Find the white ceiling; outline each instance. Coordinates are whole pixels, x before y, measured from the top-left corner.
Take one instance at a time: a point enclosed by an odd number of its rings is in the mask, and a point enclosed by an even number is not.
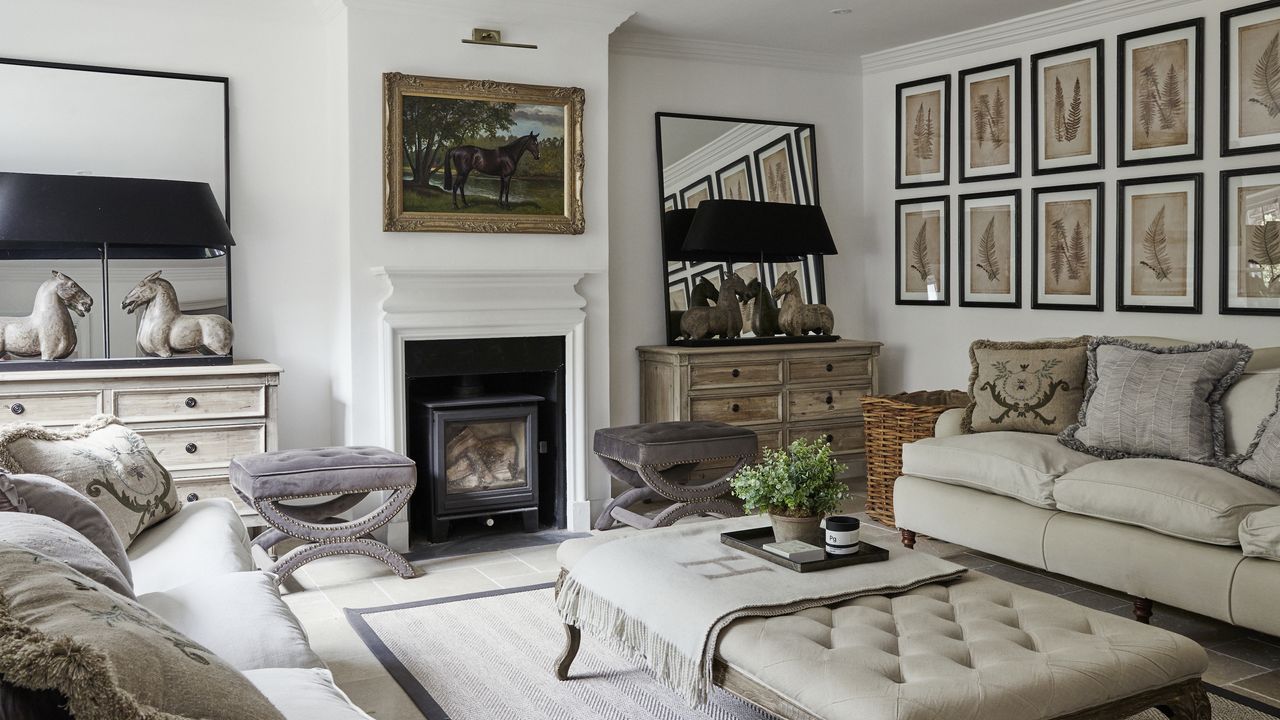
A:
[[[1071,4],[1076,0],[597,0],[598,4],[611,6],[621,10],[635,10],[635,14],[619,28],[622,33],[639,33],[841,55],[852,59],[864,54],[979,27],[1008,19]],[[836,16],[829,11],[836,8],[850,8],[854,12]]]

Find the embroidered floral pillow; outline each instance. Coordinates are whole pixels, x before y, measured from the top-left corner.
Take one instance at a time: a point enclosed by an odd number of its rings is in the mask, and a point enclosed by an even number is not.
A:
[[[969,389],[970,401],[961,425],[965,432],[1012,431],[1056,434],[1075,422],[1082,402],[1086,378],[1088,336],[1073,339],[1018,342],[975,341],[970,348],[971,370]]]
[[[91,499],[105,514],[126,548],[143,530],[175,513],[180,505],[171,475],[157,460],[140,436],[111,415],[99,415],[80,426],[65,432],[48,429],[31,423],[9,425],[0,430],[0,469],[15,473],[34,473],[55,478]]]

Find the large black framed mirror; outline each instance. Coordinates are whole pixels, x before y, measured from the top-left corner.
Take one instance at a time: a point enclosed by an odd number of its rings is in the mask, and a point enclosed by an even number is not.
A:
[[[655,114],[660,210],[664,230],[670,234],[667,212],[694,208],[708,198],[820,205],[814,124],[678,113],[659,112]],[[805,303],[825,303],[825,285],[821,256],[807,256],[795,263],[772,263],[692,261],[679,257],[679,238],[663,238],[663,290],[667,343],[672,343],[679,337],[679,316],[692,305],[709,304],[718,293],[722,277],[735,272],[747,283],[760,282],[770,289],[782,274],[796,269]],[[752,299],[742,303],[744,319],[750,317]],[[744,337],[751,337],[750,321],[744,323]]]

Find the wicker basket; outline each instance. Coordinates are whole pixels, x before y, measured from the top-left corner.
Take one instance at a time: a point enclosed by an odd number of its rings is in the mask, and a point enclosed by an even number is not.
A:
[[[861,400],[864,415],[867,471],[867,496],[866,511],[869,516],[894,528],[893,485],[902,472],[902,445],[933,435],[937,418],[948,409],[966,407],[969,401],[967,393],[959,390],[938,390],[906,393],[889,396],[864,396]]]

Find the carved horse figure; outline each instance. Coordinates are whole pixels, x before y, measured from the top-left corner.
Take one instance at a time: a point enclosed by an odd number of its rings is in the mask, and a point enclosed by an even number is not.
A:
[[[778,307],[772,296],[757,278],[753,278],[751,282],[747,284],[746,295],[750,302],[749,324],[755,336],[760,337],[771,337],[779,334],[778,319]]]
[[[122,302],[121,306],[129,315],[141,309],[137,341],[139,347],[146,355],[168,358],[175,353],[199,351],[205,354],[227,355],[231,352],[234,336],[232,323],[220,315],[185,315],[180,311],[176,292],[171,283],[160,277],[162,271],[156,271],[146,277],[135,286]]]
[[[719,299],[714,307],[692,307],[682,315],[680,324],[681,336],[690,339],[705,339],[716,335],[722,339],[739,337],[742,329],[742,317],[738,297],[746,292],[746,285],[735,272],[723,280],[719,289]]]
[[[715,285],[703,276],[695,283],[688,302],[688,307],[711,307],[719,297],[719,292]],[[668,327],[678,329],[684,310],[668,310]]]
[[[772,293],[773,297],[782,301],[778,317],[778,327],[789,336],[800,336],[812,331],[822,335],[831,335],[833,327],[833,314],[825,304],[805,304],[801,298],[800,287],[794,270],[785,273],[779,278]]]
[[[93,300],[74,280],[55,269],[50,279],[43,282],[37,291],[31,315],[24,317],[0,317],[0,357],[7,355],[15,357],[39,357],[43,360],[57,360],[66,358],[76,349],[78,337],[71,312],[83,317],[92,309]]]
[[[463,207],[469,206],[465,193],[465,188],[470,172],[475,171],[499,177],[500,186],[497,200],[500,207],[510,209],[510,182],[525,151],[532,154],[535,160],[540,158],[537,132],[532,132],[494,150],[471,145],[462,145],[447,151],[445,159],[444,189],[451,192],[453,207],[458,208],[458,195],[461,194]],[[458,175],[456,183],[452,175],[455,169]]]

